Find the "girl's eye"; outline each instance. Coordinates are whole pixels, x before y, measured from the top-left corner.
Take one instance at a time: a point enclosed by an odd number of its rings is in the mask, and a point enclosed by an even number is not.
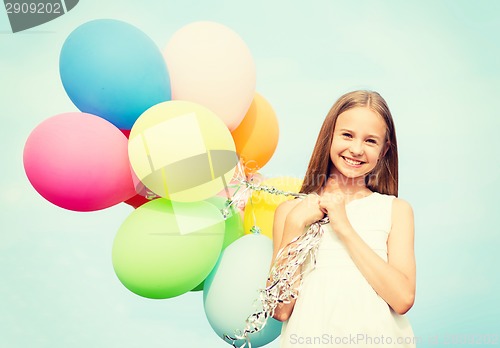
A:
[[[372,144],[377,144],[376,140],[374,139],[367,139],[367,143],[368,142]]]
[[[353,136],[349,133],[342,133],[343,138],[344,137],[350,138]]]

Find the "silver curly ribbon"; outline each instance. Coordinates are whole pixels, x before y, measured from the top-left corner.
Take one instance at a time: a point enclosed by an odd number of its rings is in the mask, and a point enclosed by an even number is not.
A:
[[[240,348],[246,347],[251,348],[251,344],[249,335],[262,330],[265,326],[269,318],[273,317],[275,310],[279,304],[288,304],[297,298],[302,285],[302,281],[307,274],[314,269],[316,262],[316,255],[319,244],[324,231],[322,225],[329,223],[329,218],[325,217],[311,225],[305,233],[295,238],[288,244],[279,251],[273,264],[270,271],[266,288],[259,290],[259,299],[261,303],[261,307],[247,318],[245,327],[243,331],[237,330],[233,336],[224,335],[224,339],[230,340],[233,347]],[[302,267],[309,258],[311,267]],[[243,344],[239,347],[235,344],[240,340],[244,340]]]
[[[249,195],[253,191],[263,191],[270,194],[288,196],[296,197],[297,198],[306,196],[306,194],[299,193],[286,191],[271,186],[261,185],[258,183],[244,179],[237,179],[240,184],[236,185],[228,185],[228,187],[236,187],[235,191],[232,198],[228,199],[228,203],[222,211],[223,216],[227,217],[230,211],[230,207],[234,205],[237,206],[243,201],[246,201]],[[239,190],[244,187],[241,191]]]
[[[267,193],[275,195],[292,196],[298,198],[307,196],[306,194],[286,191],[271,186],[261,185],[259,178],[259,173],[253,174],[248,180],[245,174],[245,169],[241,160],[237,165],[236,177],[233,179],[239,183],[237,184],[225,184],[226,193],[228,200],[225,208],[220,211],[226,219],[229,215],[231,206],[239,206],[251,198],[251,193],[254,191],[263,191]],[[235,188],[234,194],[230,198],[229,188]],[[257,229],[259,227],[253,226]]]

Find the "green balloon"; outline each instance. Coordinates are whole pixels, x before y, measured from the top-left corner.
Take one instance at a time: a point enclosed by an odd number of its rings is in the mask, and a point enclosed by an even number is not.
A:
[[[224,238],[224,228],[225,224],[221,213],[214,205],[204,201],[194,202],[173,202],[163,198],[159,198],[143,205],[131,213],[120,227],[114,241],[112,253],[113,266],[117,276],[125,287],[136,294],[147,298],[160,299],[175,297],[189,291],[202,282],[214,267],[220,254]]]
[[[190,291],[196,292],[194,291],[202,291],[204,287],[204,284],[205,280],[204,280],[194,288]]]
[[[225,220],[225,226],[224,239],[222,249],[223,250],[229,245],[239,238],[244,236],[244,227],[243,220],[237,208],[231,206],[228,212],[229,214]],[[214,196],[205,200],[205,201],[210,202],[220,210],[225,209],[227,205],[227,198],[222,197],[218,196]],[[191,290],[192,291],[199,291],[203,290],[204,284],[204,280]]]

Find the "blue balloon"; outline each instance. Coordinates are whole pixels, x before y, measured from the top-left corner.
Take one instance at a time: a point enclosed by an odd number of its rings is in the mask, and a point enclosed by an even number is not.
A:
[[[68,95],[72,101],[81,111],[97,115],[111,122],[120,129],[129,130],[140,115],[151,106],[171,99],[170,79],[165,61],[161,52],[154,42],[147,35],[137,28],[125,22],[109,19],[100,19],[85,23],[74,30],[66,39],[61,50],[59,67],[62,83]]]
[[[272,242],[268,237],[258,234],[249,234],[238,239],[223,250],[214,268],[205,280],[203,295],[205,313],[212,328],[218,336],[231,343],[229,339],[224,339],[224,335],[234,336],[236,330],[241,331],[245,330],[246,320],[258,308],[259,290],[265,287],[273,251]],[[270,317],[264,328],[260,331],[249,335],[252,347],[260,347],[269,343],[276,339],[281,333],[282,323]],[[237,346],[241,345],[244,340],[237,340]]]

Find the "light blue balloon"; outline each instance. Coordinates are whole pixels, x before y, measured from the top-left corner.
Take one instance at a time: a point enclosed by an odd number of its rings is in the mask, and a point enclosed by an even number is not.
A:
[[[151,106],[171,99],[170,79],[165,61],[161,52],[154,42],[147,35],[137,28],[125,22],[109,19],[100,19],[85,23],[70,33],[63,45],[60,56],[60,74],[63,85],[68,95],[73,102],[81,111],[97,115],[111,122],[120,129],[129,130],[140,115]]]
[[[259,296],[258,290],[265,287],[272,256],[272,242],[268,237],[258,234],[250,234],[237,239],[222,252],[214,268],[205,281],[204,290],[204,307],[207,318],[213,329],[219,337],[223,338],[225,333],[233,337],[236,330],[245,330],[245,320],[255,311]],[[268,344],[281,334],[282,323],[271,317],[262,331],[249,335],[252,347],[258,347]],[[237,341],[239,345],[244,341]]]

